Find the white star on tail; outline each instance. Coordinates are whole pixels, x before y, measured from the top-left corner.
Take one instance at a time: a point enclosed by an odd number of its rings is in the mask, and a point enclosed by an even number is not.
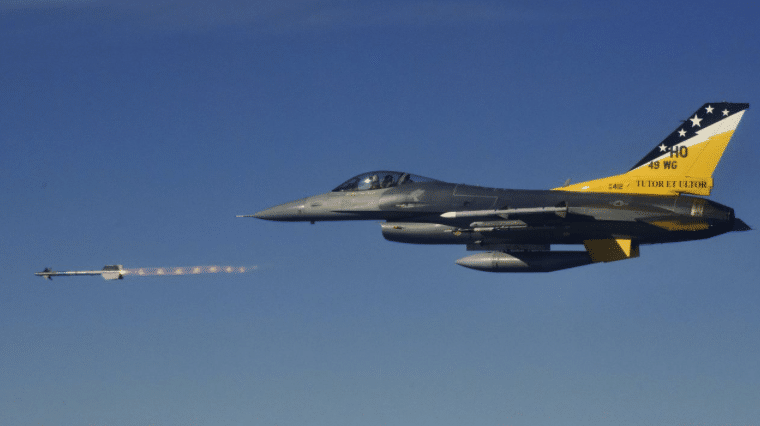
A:
[[[686,133],[686,131],[682,129],[681,128],[678,132],[680,137],[685,137]]]
[[[688,119],[692,121],[692,127],[701,127],[700,121],[701,123],[702,119],[700,118],[695,114],[695,117]]]
[[[659,148],[661,152],[666,152],[668,147],[664,144],[664,143],[660,145]]]
[[[723,116],[727,116],[729,115],[729,111],[726,109],[725,108],[722,112]]]
[[[709,105],[706,108],[706,110],[708,114],[712,114],[714,108]]]

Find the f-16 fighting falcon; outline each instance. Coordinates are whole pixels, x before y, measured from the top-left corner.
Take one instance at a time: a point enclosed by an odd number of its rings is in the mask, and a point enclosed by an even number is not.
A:
[[[383,237],[391,241],[416,244],[464,244],[468,250],[482,252],[457,260],[457,264],[477,270],[495,272],[548,272],[600,262],[609,262],[638,257],[641,245],[704,239],[733,231],[745,231],[751,228],[735,216],[732,208],[700,197],[709,195],[713,186],[712,174],[749,104],[720,102],[704,104],[626,173],[547,190],[498,189],[448,183],[403,172],[375,171],[353,177],[329,192],[279,205],[254,214],[241,216],[277,221],[386,220],[381,224]],[[551,251],[551,244],[579,244],[586,249],[581,251]]]

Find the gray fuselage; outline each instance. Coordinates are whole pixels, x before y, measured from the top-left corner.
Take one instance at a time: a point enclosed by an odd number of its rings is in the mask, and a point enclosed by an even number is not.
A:
[[[383,233],[387,239],[400,242],[424,244],[580,244],[591,239],[626,238],[642,244],[662,243],[707,238],[732,230],[734,223],[733,209],[702,198],[689,196],[654,196],[572,192],[548,190],[522,190],[500,189],[433,181],[429,182],[412,182],[387,188],[335,191],[290,202],[256,213],[255,218],[279,221],[305,221],[384,220]],[[565,206],[566,214],[551,213],[498,215],[485,214],[481,217],[445,218],[440,215],[449,212],[539,208]]]

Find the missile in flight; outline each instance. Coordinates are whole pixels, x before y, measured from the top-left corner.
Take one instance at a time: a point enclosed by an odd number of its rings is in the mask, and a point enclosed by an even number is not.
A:
[[[51,281],[53,276],[64,276],[93,275],[101,275],[106,280],[122,279],[127,272],[124,270],[122,265],[105,265],[102,270],[69,271],[54,271],[49,268],[45,268],[42,272],[35,273],[36,276],[40,276]]]
[[[144,276],[197,275],[198,274],[211,274],[220,273],[235,274],[251,272],[257,269],[257,266],[218,266],[214,265],[210,266],[174,267],[144,268],[132,268],[126,269],[121,265],[105,265],[102,270],[68,271],[54,271],[47,267],[42,271],[34,274],[50,280],[55,276],[101,275],[106,280],[123,279],[125,275]]]

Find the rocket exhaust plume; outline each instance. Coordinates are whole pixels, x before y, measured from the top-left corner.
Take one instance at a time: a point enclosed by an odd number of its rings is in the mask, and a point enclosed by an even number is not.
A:
[[[125,275],[144,276],[167,276],[188,275],[211,274],[219,273],[238,274],[255,271],[257,266],[222,266],[212,265],[210,266],[171,267],[136,268],[132,268],[124,269]]]

